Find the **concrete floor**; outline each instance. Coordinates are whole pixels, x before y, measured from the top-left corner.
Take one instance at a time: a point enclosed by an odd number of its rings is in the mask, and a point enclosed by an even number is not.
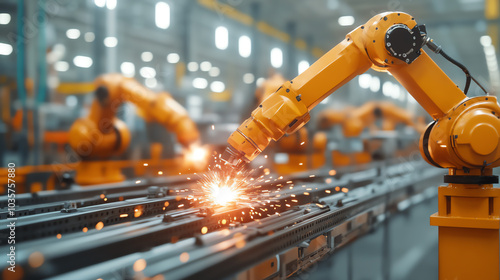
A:
[[[306,280],[310,279],[361,280],[419,280],[424,279],[429,280],[438,279],[438,235],[437,228],[429,226],[429,216],[437,211],[437,197],[408,209],[406,212],[393,216],[387,223],[380,226],[372,233],[364,236],[347,246],[339,250],[307,271],[291,279]],[[384,246],[384,238],[386,238],[388,246]],[[385,230],[388,226],[389,231]]]

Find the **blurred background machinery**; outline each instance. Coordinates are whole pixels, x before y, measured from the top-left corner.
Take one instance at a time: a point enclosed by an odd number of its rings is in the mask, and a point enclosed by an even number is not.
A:
[[[500,2],[496,0],[395,1],[329,0],[298,1],[228,0],[148,0],[144,1],[122,0],[5,0],[0,3],[0,172],[0,209],[2,220],[9,217],[8,194],[9,163],[15,163],[18,252],[18,264],[24,273],[14,278],[1,266],[4,279],[36,278],[83,279],[199,279],[200,274],[207,278],[265,279],[437,279],[437,231],[428,225],[428,217],[437,207],[437,189],[446,171],[427,166],[418,152],[418,138],[431,118],[391,75],[370,70],[339,89],[334,97],[324,99],[311,114],[311,121],[296,133],[282,137],[249,165],[254,186],[245,197],[253,203],[264,203],[261,211],[251,202],[209,209],[195,201],[202,193],[198,180],[215,168],[229,136],[257,105],[281,85],[306,70],[312,63],[345,38],[345,34],[380,12],[395,10],[411,13],[440,42],[450,56],[463,63],[494,96],[500,91],[498,60]],[[430,55],[457,85],[463,86],[463,73],[440,56]],[[336,221],[332,229],[318,237],[308,233],[311,227],[321,232],[325,220]],[[0,248],[6,248],[5,226],[1,220]],[[481,90],[473,85],[468,96],[482,95]]]

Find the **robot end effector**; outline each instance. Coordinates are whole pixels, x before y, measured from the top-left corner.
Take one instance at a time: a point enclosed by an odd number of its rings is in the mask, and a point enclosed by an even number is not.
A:
[[[290,134],[295,132],[310,120],[308,107],[302,102],[301,97],[292,87],[293,81],[287,81],[278,90],[267,98],[252,112],[251,117],[241,124],[239,128],[228,138],[228,146],[220,158],[235,167],[240,167],[254,159],[267,147],[272,140],[277,141],[285,134]]]

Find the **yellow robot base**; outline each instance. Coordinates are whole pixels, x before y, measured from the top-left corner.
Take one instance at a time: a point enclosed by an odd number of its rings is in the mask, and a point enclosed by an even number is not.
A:
[[[491,279],[500,279],[499,237],[500,219],[500,189],[494,188],[492,184],[458,184],[452,183],[447,186],[439,186],[438,195],[439,202],[438,212],[430,216],[430,225],[439,227],[439,279],[463,279],[467,280],[478,279],[486,280]]]

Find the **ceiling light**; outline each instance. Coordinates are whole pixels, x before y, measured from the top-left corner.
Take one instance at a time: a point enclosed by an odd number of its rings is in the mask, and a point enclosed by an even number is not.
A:
[[[147,78],[145,81],[145,85],[150,88],[155,88],[157,85],[158,84],[156,79],[154,78]]]
[[[116,8],[117,4],[117,0],[106,0],[106,7],[110,10],[114,10]]]
[[[0,13],[0,24],[2,25],[6,25],[10,23],[11,19],[11,15],[7,13]]]
[[[201,71],[205,71],[206,72],[210,70],[212,66],[210,62],[206,61],[204,61],[200,63],[200,69]]]
[[[283,54],[281,49],[277,48],[273,48],[270,53],[271,65],[275,68],[279,68],[282,66],[283,62]]]
[[[258,87],[262,85],[265,81],[265,78],[261,77],[257,79],[256,84]]]
[[[12,53],[13,49],[13,48],[10,44],[0,43],[0,55],[10,55]]]
[[[180,60],[180,56],[176,53],[171,53],[167,55],[167,61],[170,63],[174,64],[179,62]]]
[[[223,26],[220,26],[216,28],[215,33],[215,44],[217,48],[221,50],[225,50],[228,46],[228,32],[227,28]]]
[[[141,57],[142,61],[147,62],[149,62],[153,60],[153,54],[151,52],[147,51],[141,54]]]
[[[199,71],[198,70],[198,63],[194,62],[189,62],[187,65],[187,67],[188,71],[193,72]]]
[[[490,36],[486,35],[480,37],[480,42],[483,47],[484,47],[488,46],[492,44],[492,40]]]
[[[76,29],[68,29],[66,32],[66,36],[70,39],[78,39],[80,36],[80,30]]]
[[[131,62],[124,62],[120,65],[120,69],[123,75],[127,77],[134,77],[135,75],[135,65]]]
[[[372,92],[378,92],[380,89],[380,79],[378,77],[374,76],[371,78],[370,85],[369,87]]]
[[[255,78],[253,74],[251,73],[247,73],[243,75],[243,82],[246,84],[250,84],[254,82]]]
[[[217,67],[212,67],[209,71],[209,73],[208,71],[209,76],[214,77],[216,77],[220,75],[220,69]]]
[[[142,77],[147,79],[148,78],[154,78],[156,76],[156,72],[154,68],[150,67],[142,67],[139,72]]]
[[[309,68],[309,66],[310,66],[308,61],[304,60],[303,60],[299,62],[298,67],[298,73],[299,75],[305,71],[305,70]]]
[[[104,44],[106,47],[110,47],[110,48],[118,46],[117,45],[118,41],[116,37],[106,37],[104,40]]]
[[[358,78],[358,82],[360,87],[364,89],[366,89],[370,88],[371,78],[372,78],[370,74],[368,74],[364,73],[366,74],[361,74]]]
[[[56,61],[54,65],[54,69],[59,72],[66,72],[69,68],[69,63],[65,61]]]
[[[93,42],[95,40],[95,36],[93,32],[86,32],[84,35],[84,40],[87,42]]]
[[[247,36],[242,36],[239,38],[238,47],[240,56],[244,57],[245,58],[249,57],[251,54],[251,39]]]
[[[65,102],[67,106],[72,107],[76,106],[78,104],[78,100],[76,96],[71,95],[66,97]]]
[[[92,66],[93,62],[92,58],[85,56],[75,56],[73,60],[73,62],[75,65],[75,66],[83,68],[88,68]]]
[[[158,2],[155,7],[155,23],[157,27],[163,29],[167,29],[170,25],[170,7],[167,3],[163,2]]]
[[[199,89],[205,89],[208,85],[208,83],[206,79],[202,78],[195,78],[192,83],[193,87]]]
[[[338,20],[339,25],[344,26],[350,26],[354,24],[355,20],[353,16],[340,16]]]
[[[95,5],[98,7],[103,8],[105,6],[106,2],[106,0],[94,0]]]
[[[224,91],[225,89],[225,84],[223,82],[219,81],[215,81],[211,83],[210,87],[211,91],[219,93]]]

